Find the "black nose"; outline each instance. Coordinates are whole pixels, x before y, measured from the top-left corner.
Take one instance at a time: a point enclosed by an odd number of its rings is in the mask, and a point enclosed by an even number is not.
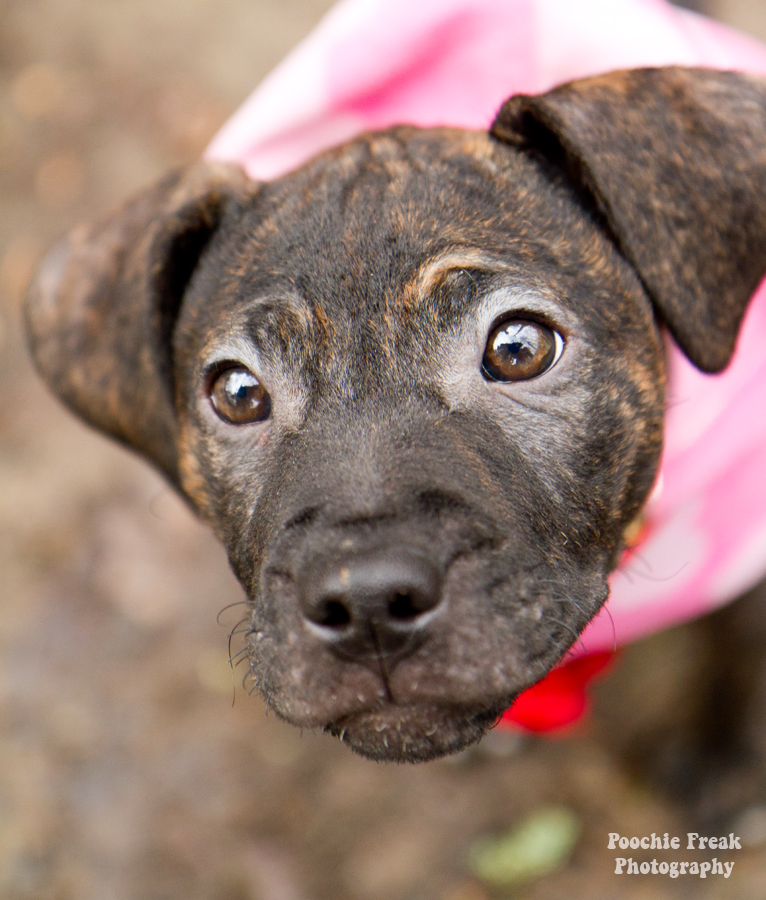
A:
[[[441,601],[441,575],[438,567],[423,555],[402,547],[384,547],[319,561],[306,569],[301,580],[301,607],[304,617],[324,639],[343,655],[362,657],[406,651],[418,645],[417,637]]]

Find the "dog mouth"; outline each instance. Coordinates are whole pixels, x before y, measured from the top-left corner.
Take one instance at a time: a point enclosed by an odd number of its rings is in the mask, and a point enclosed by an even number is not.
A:
[[[404,658],[393,668],[389,661],[348,662],[313,648],[309,661],[302,658],[276,678],[275,669],[266,670],[257,686],[268,706],[282,720],[301,729],[321,730],[335,737],[357,754],[368,759],[381,762],[418,763],[454,754],[479,741],[495,724],[529,680],[506,672],[496,680],[466,665],[457,667],[462,677],[458,678],[429,654],[420,659]]]
[[[338,738],[354,752],[366,758],[377,761],[423,762],[456,753],[479,741],[489,728],[494,726],[508,704],[480,711],[447,704],[406,704],[387,703],[381,706],[352,713],[326,725],[324,730]]]
[[[443,572],[424,551],[397,543],[381,541],[370,547],[319,556],[302,580],[269,569],[262,622],[248,637],[252,678],[269,705],[282,719],[298,727],[324,729],[358,754],[371,760],[416,763],[450,755],[478,742],[522,691],[552,668],[575,637],[586,612],[596,609],[606,594],[606,582],[598,572],[579,572],[577,599],[563,607],[557,600],[569,585],[560,571],[550,575],[558,589],[553,590],[536,554],[522,565],[498,559],[501,551],[462,553]]]

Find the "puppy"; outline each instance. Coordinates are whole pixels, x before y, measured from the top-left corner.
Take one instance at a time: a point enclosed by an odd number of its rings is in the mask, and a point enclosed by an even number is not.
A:
[[[207,163],[169,176],[101,223],[78,229],[50,253],[29,294],[26,310],[31,349],[38,369],[55,393],[90,423],[132,447],[160,468],[222,540],[253,608],[248,643],[252,676],[272,709],[295,726],[324,728],[370,759],[418,761],[452,753],[479,739],[514,699],[555,665],[604,603],[626,530],[640,512],[655,479],[662,443],[665,377],[663,327],[697,368],[716,373],[728,363],[749,298],[766,269],[766,89],[755,77],[704,70],[669,68],[617,72],[565,85],[539,97],[515,96],[505,103],[488,133],[403,126],[361,136],[271,183],[253,183],[236,169]]]

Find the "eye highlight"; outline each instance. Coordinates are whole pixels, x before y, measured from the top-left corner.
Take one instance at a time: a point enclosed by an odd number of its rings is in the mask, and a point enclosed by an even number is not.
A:
[[[535,321],[521,318],[509,318],[498,323],[490,332],[482,361],[482,372],[488,380],[503,382],[512,382],[530,379],[542,374],[553,366],[563,352],[563,341],[560,335],[547,326]]]
[[[254,374],[242,364],[233,364],[214,372],[209,384],[208,395],[212,406],[219,418],[231,424],[242,425],[265,421],[271,414],[271,402],[269,394]]]

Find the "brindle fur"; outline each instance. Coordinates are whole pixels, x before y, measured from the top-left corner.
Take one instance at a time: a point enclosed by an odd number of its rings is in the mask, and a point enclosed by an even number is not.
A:
[[[355,139],[271,184],[251,184],[236,170],[204,164],[168,177],[101,224],[73,233],[49,258],[30,294],[27,310],[32,352],[47,383],[87,420],[137,449],[162,469],[218,534],[253,605],[249,643],[252,675],[273,710],[295,725],[327,728],[369,758],[417,761],[449,753],[477,740],[519,693],[553,667],[607,598],[607,577],[619,561],[623,533],[651,489],[660,453],[664,404],[663,341],[659,324],[665,322],[698,367],[718,371],[730,357],[743,311],[766,259],[766,93],[757,81],[738,75],[671,69],[616,73],[567,86],[538,98],[511,98],[489,133],[401,126]],[[373,622],[367,650],[347,653],[308,626],[300,601],[327,569],[376,553],[423,558],[440,579],[440,604],[404,640],[388,647]],[[564,335],[565,351],[553,369],[532,381],[501,385],[481,376],[481,359],[489,327],[510,312],[543,319]],[[273,415],[266,423],[234,427],[215,416],[205,392],[211,365],[238,360],[255,370],[271,394]]]

